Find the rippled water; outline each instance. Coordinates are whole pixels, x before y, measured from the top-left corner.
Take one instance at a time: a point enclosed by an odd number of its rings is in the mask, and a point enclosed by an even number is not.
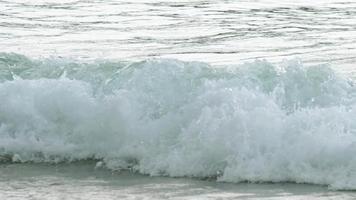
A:
[[[0,43],[1,51],[21,53],[27,55],[39,57],[58,56],[89,59],[103,58],[133,60],[138,60],[154,56],[176,58],[187,60],[198,60],[218,64],[235,64],[250,60],[266,58],[270,61],[280,61],[286,58],[299,57],[307,63],[329,63],[343,70],[354,70],[353,66],[356,61],[356,2],[344,0],[319,0],[315,1],[303,0],[290,1],[274,0],[237,1],[233,0],[154,1],[150,0],[128,1],[117,1],[103,0],[89,1],[65,0],[60,2],[53,0],[30,1],[26,0],[0,0]]]

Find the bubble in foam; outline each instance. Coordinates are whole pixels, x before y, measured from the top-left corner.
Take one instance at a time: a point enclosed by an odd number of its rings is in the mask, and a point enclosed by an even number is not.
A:
[[[20,79],[13,79],[5,73],[0,73],[0,138],[0,155],[4,157],[11,155],[13,162],[57,162],[87,159],[98,159],[97,167],[105,166],[111,169],[131,169],[149,175],[185,176],[204,178],[215,178],[219,181],[236,182],[246,181],[259,182],[272,182],[291,181],[301,183],[324,184],[336,189],[355,189],[356,182],[355,165],[356,142],[355,105],[356,93],[355,88],[350,80],[339,75],[327,66],[304,67],[300,61],[292,61],[277,67],[263,60],[232,67],[216,68],[203,63],[172,60],[150,60],[129,64],[125,63],[101,62],[86,64],[62,60],[34,61],[25,57],[5,54],[0,69],[9,69]]]

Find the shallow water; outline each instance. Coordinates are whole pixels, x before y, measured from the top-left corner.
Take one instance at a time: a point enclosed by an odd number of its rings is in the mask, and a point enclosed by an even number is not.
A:
[[[310,185],[285,183],[283,184],[248,184],[244,183],[238,184],[218,183],[211,181],[205,181],[183,178],[151,177],[130,173],[125,171],[121,172],[113,172],[103,169],[95,169],[95,163],[85,162],[80,163],[54,165],[36,164],[8,164],[0,166],[0,198],[12,200],[25,199],[44,199],[48,200],[57,199],[143,199],[247,199],[255,200],[260,199],[282,199],[295,200],[310,199],[315,200],[348,199],[352,199],[356,198],[356,194],[351,192],[330,191],[325,187]]]

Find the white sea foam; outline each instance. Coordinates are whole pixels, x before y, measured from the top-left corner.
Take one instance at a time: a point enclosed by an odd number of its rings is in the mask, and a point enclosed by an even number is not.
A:
[[[0,158],[11,157],[13,162],[56,162],[86,159],[100,159],[100,167],[105,166],[111,169],[133,169],[145,174],[158,175],[200,177],[217,177],[217,181],[238,182],[244,181],[259,182],[290,182],[324,184],[334,189],[356,189],[356,107],[356,91],[352,81],[338,75],[327,66],[304,67],[300,61],[292,61],[276,66],[264,61],[258,61],[238,66],[215,68],[203,63],[168,60],[150,60],[131,64],[102,62],[83,64],[55,59],[33,61],[21,55],[9,54],[0,54]]]

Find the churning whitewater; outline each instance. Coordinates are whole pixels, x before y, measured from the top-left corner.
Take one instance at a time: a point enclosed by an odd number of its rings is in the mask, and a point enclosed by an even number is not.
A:
[[[236,182],[291,182],[320,184],[327,185],[334,189],[356,189],[356,89],[353,79],[339,75],[328,66],[304,66],[299,60],[287,61],[277,65],[271,64],[266,61],[257,61],[236,66],[215,67],[204,63],[162,59],[155,59],[138,62],[130,62],[98,61],[90,63],[53,58],[37,60],[16,54],[1,53],[0,60],[0,162],[68,162],[86,159],[97,159],[99,164],[111,169],[130,169],[144,174],[182,177],[215,178],[219,181]]]

